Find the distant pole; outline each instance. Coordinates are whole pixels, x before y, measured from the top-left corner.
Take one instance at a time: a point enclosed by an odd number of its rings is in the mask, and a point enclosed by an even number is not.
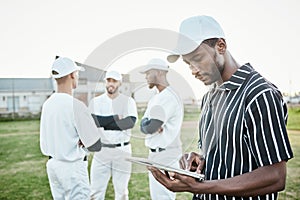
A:
[[[15,98],[14,83],[14,78],[12,78],[12,94],[13,106],[13,110],[12,117],[14,120],[15,116]]]

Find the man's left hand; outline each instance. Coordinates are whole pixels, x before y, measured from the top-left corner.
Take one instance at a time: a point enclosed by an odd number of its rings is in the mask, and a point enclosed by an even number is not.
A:
[[[154,167],[148,167],[148,170],[151,171],[151,172],[155,179],[163,185],[168,189],[174,192],[191,192],[191,188],[193,188],[193,185],[197,184],[197,182],[195,178],[184,175],[181,175],[177,173],[170,173],[170,178],[165,174],[158,169]]]

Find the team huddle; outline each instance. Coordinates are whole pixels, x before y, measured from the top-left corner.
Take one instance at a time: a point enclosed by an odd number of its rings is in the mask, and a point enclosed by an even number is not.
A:
[[[111,177],[116,200],[129,199],[128,185],[132,169],[131,163],[124,159],[132,155],[130,140],[132,128],[139,122],[140,132],[145,135],[145,145],[149,150],[148,159],[171,167],[194,171],[205,175],[205,181],[199,182],[195,178],[176,173],[168,174],[154,167],[149,167],[149,176],[150,198],[154,200],[176,200],[176,192],[189,192],[194,194],[193,199],[277,199],[278,192],[284,189],[286,176],[286,163],[293,155],[286,128],[287,116],[287,107],[279,90],[261,75],[248,63],[241,65],[236,62],[228,50],[223,30],[216,20],[208,16],[196,16],[184,20],[180,27],[180,36],[176,50],[165,59],[152,58],[139,72],[145,76],[149,89],[155,88],[157,92],[148,102],[142,118],[138,120],[137,106],[133,98],[120,93],[119,89],[122,83],[122,75],[116,71],[107,71],[105,75],[105,93],[92,99],[87,107],[84,103],[74,97],[72,92],[78,85],[79,71],[85,70],[69,58],[59,56],[52,65],[52,77],[56,80],[57,90],[43,104],[40,126],[40,147],[43,154],[49,157],[46,165],[48,178],[53,199],[89,199],[100,200],[104,199],[108,183]],[[170,63],[176,62],[180,56],[196,78],[211,88],[202,99],[199,123],[199,139],[197,152],[183,153],[180,134],[184,113],[182,101],[167,79]],[[94,152],[89,176],[87,157],[90,152]]]

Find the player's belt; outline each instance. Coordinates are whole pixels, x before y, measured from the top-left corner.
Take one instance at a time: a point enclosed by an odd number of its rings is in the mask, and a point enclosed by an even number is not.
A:
[[[87,156],[84,156],[83,161],[87,161]],[[50,156],[49,155],[49,159],[52,159],[54,157]]]
[[[154,149],[150,148],[150,151],[153,152],[160,152],[166,150],[165,148],[158,148]]]
[[[118,147],[125,146],[129,144],[130,144],[129,140],[128,142],[126,142],[115,144],[109,144],[103,143],[101,144],[103,148],[104,147],[113,148]]]

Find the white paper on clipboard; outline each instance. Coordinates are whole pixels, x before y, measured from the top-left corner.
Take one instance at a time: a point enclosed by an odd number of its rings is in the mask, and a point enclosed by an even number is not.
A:
[[[145,158],[135,157],[128,157],[124,159],[130,162],[146,166],[151,166],[165,171],[178,173],[184,175],[190,176],[195,178],[199,181],[201,182],[205,180],[205,178],[204,174],[200,174],[193,172],[185,170],[179,168],[175,168],[167,166],[157,163],[151,161]]]

